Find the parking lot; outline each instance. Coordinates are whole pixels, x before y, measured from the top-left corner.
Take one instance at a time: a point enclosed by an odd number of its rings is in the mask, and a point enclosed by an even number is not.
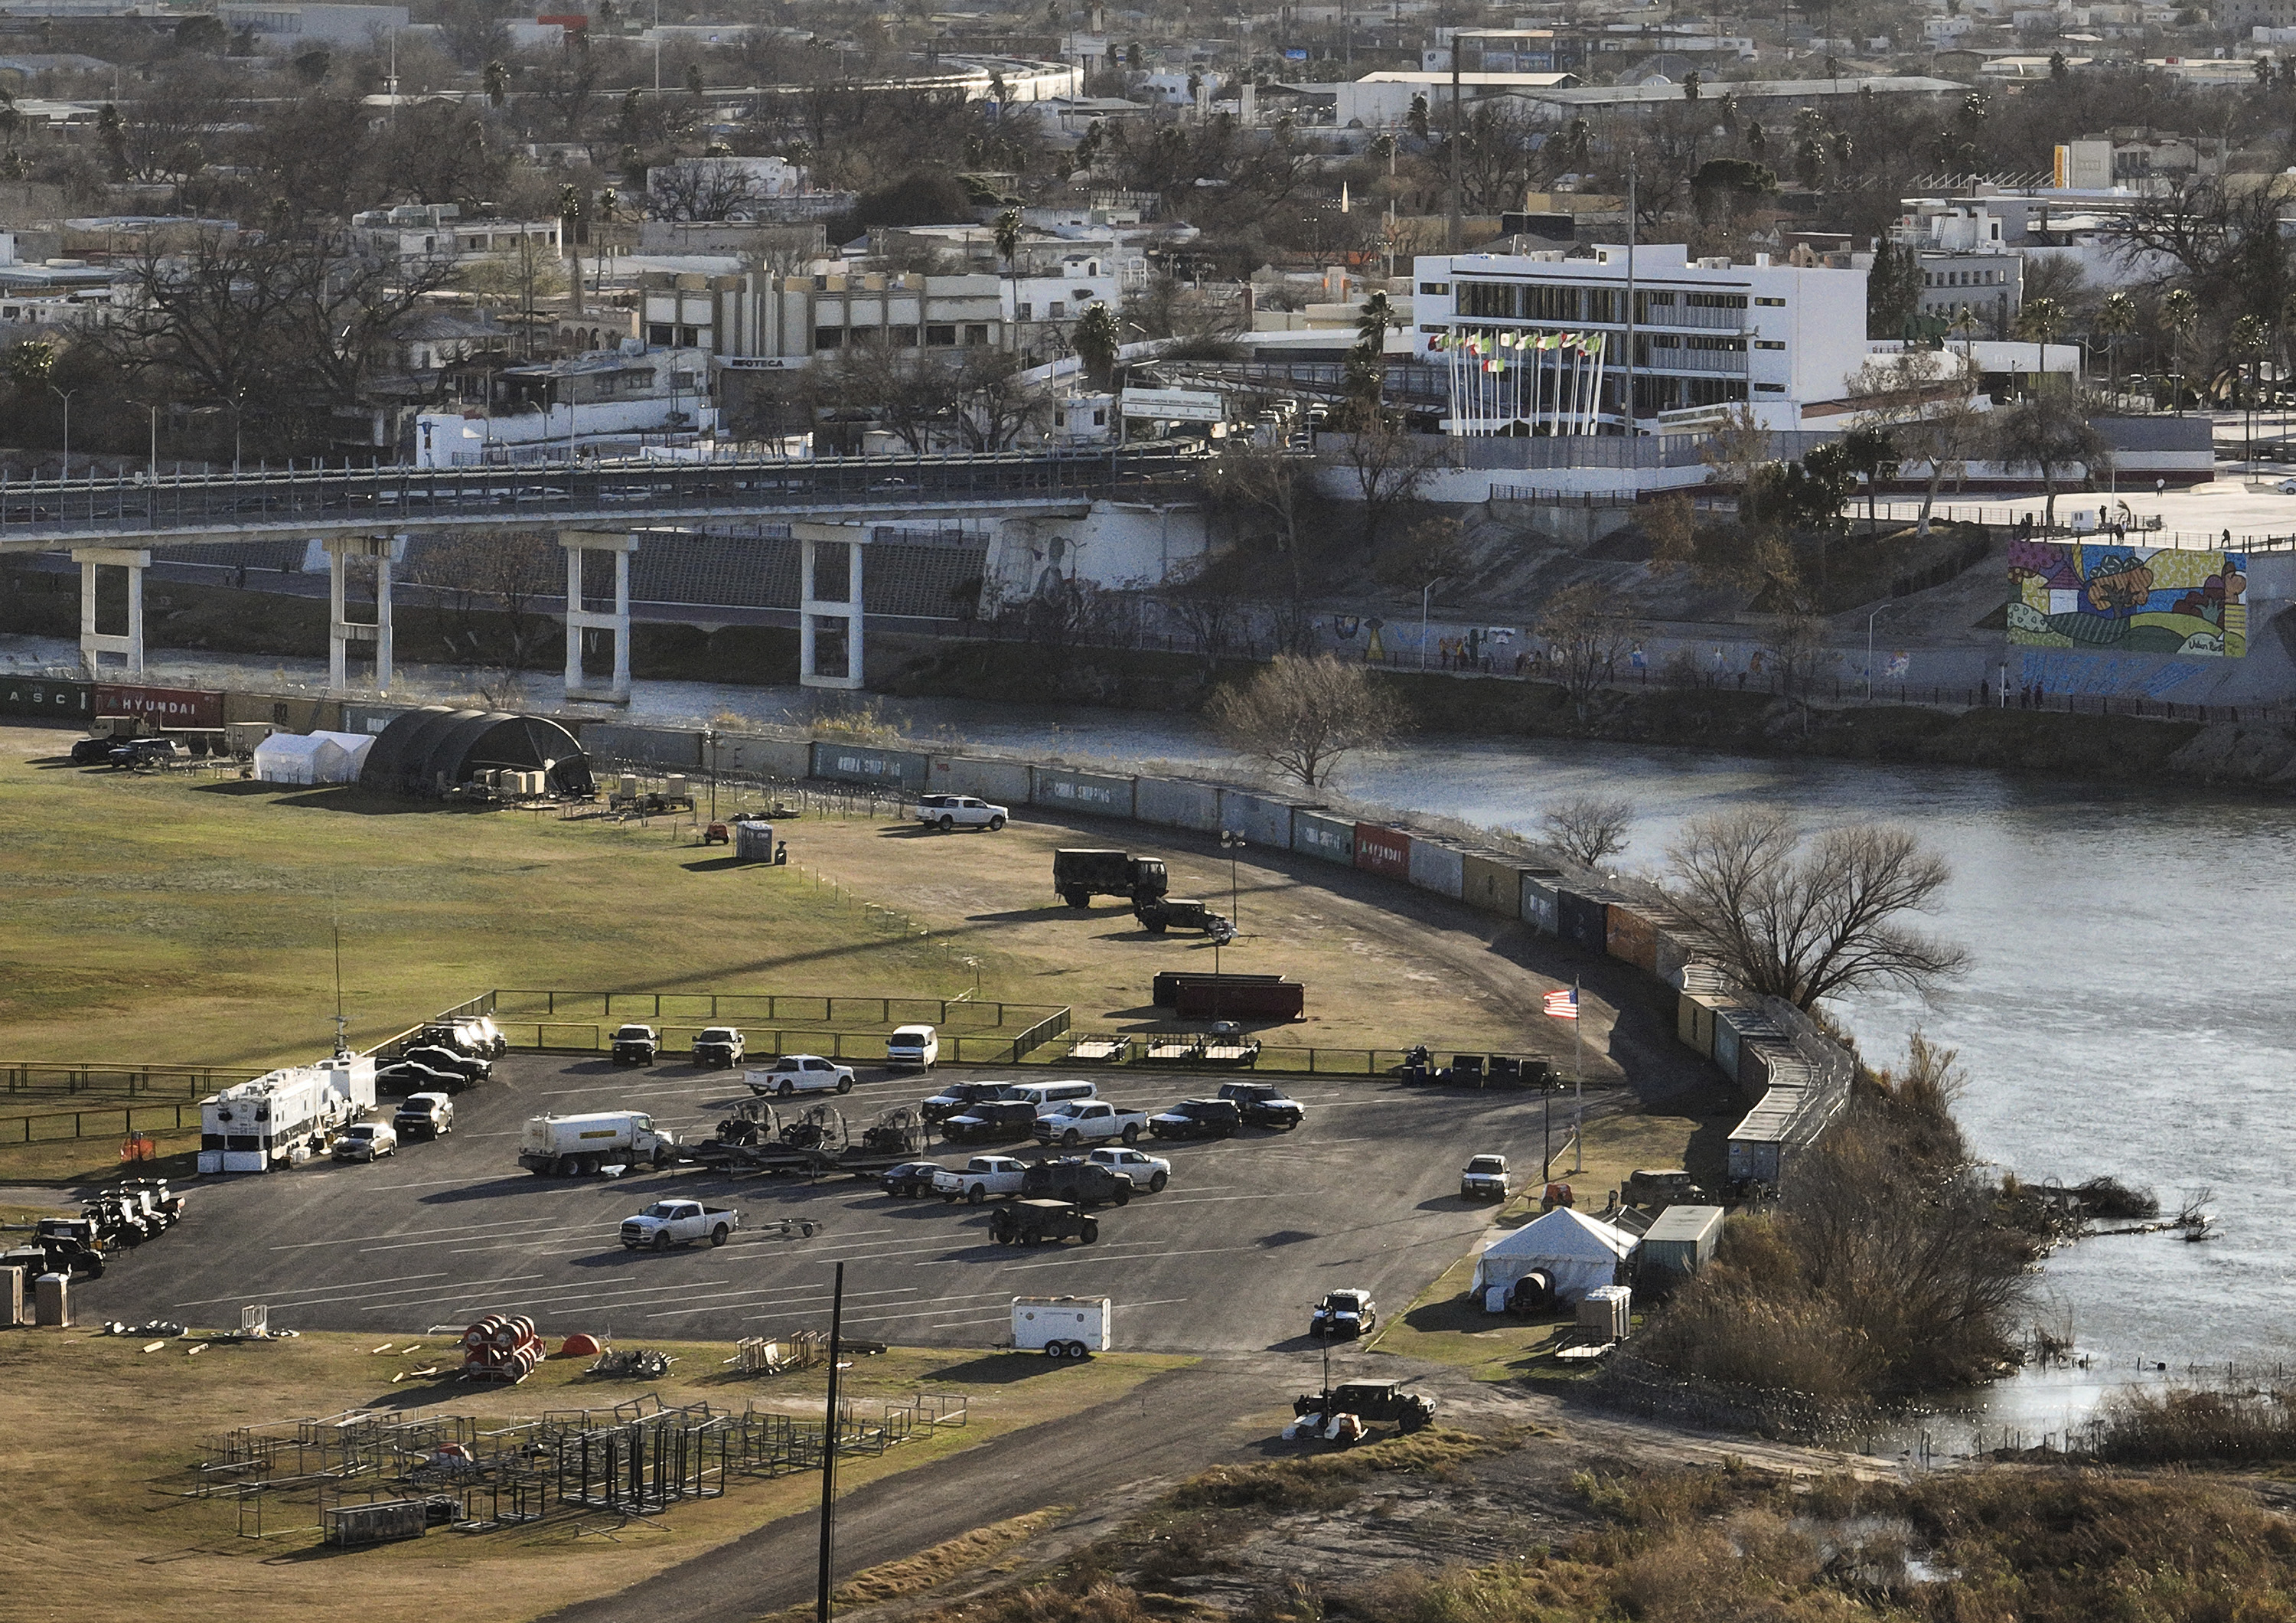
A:
[[[1305,1346],[1308,1308],[1329,1288],[1364,1287],[1392,1315],[1466,1248],[1491,1211],[1458,1198],[1457,1173],[1471,1153],[1507,1153],[1528,1177],[1539,1164],[1544,1103],[1537,1094],[1406,1089],[1391,1081],[1300,1079],[1285,1089],[1307,1107],[1306,1124],[1291,1133],[1250,1128],[1225,1141],[1140,1144],[1174,1164],[1169,1189],[1099,1210],[1099,1242],[1013,1248],[989,1240],[988,1208],[882,1196],[874,1180],[727,1176],[692,1166],[616,1179],[536,1177],[515,1163],[520,1125],[531,1115],[636,1108],[690,1141],[706,1138],[746,1092],[738,1071],[700,1071],[681,1059],[640,1072],[596,1059],[516,1054],[498,1063],[494,1081],[460,1097],[455,1133],[369,1165],[328,1165],[193,1182],[186,1221],[79,1288],[81,1318],[236,1324],[242,1304],[266,1303],[275,1327],[373,1331],[380,1340],[466,1322],[490,1310],[532,1315],[548,1334],[611,1333],[626,1347],[653,1338],[720,1339],[826,1327],[833,1263],[845,1262],[847,1333],[912,1345],[979,1347],[998,1340],[1013,1295],[1107,1295],[1118,1304],[1117,1345],[1139,1349],[1226,1351]],[[950,1067],[928,1079],[864,1068],[839,1105],[856,1136],[888,1108],[914,1105],[946,1080],[1091,1075],[1107,1099],[1151,1110],[1214,1090],[1222,1078],[1128,1069],[985,1073]],[[616,1236],[622,1217],[669,1193],[736,1206],[750,1226],[724,1248],[626,1252]],[[924,1155],[955,1166],[975,1152],[1048,1156],[1036,1146],[950,1147],[932,1141]],[[769,1232],[783,1216],[813,1220],[811,1238]],[[1568,1095],[1556,1100],[1557,1138],[1570,1114]]]

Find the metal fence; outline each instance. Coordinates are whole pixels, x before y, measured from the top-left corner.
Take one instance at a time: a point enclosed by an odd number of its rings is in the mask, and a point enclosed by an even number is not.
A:
[[[64,1141],[93,1136],[118,1136],[199,1129],[201,1108],[195,1100],[185,1103],[112,1107],[0,1118],[0,1144],[19,1145]]]
[[[147,1096],[181,1096],[191,1100],[250,1078],[249,1071],[175,1066],[22,1062],[0,1064],[0,1086],[8,1095],[29,1096],[95,1094],[125,1095],[131,1100]]]

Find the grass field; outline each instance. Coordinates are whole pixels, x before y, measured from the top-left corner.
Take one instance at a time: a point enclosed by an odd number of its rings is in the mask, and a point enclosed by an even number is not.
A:
[[[59,730],[0,729],[0,886],[12,925],[0,943],[0,1015],[11,1059],[66,1060],[122,1058],[263,1068],[325,1050],[333,1034],[333,927],[341,922],[343,1003],[352,1041],[363,1046],[492,985],[871,991],[947,995],[972,987],[972,969],[907,937],[873,933],[853,899],[789,871],[737,867],[654,828],[434,811],[337,788],[306,792],[41,765],[70,740]],[[984,994],[1027,1000],[1036,966],[973,942]]]
[[[364,1407],[444,1407],[493,1420],[539,1415],[545,1408],[603,1407],[653,1389],[668,1404],[700,1401],[738,1411],[749,1400],[817,1414],[824,1393],[821,1372],[744,1380],[724,1372],[730,1346],[660,1343],[678,1358],[669,1380],[656,1383],[584,1380],[584,1359],[551,1360],[518,1388],[390,1380],[428,1359],[373,1354],[377,1338],[318,1334],[267,1345],[217,1345],[193,1358],[180,1341],[144,1355],[143,1339],[50,1330],[0,1338],[0,1434],[9,1438],[0,1509],[12,1535],[0,1553],[0,1586],[12,1623],[74,1623],[89,1617],[158,1614],[258,1623],[308,1617],[328,1588],[366,1623],[419,1623],[480,1596],[488,1617],[534,1617],[579,1598],[619,1588],[816,1501],[819,1483],[812,1474],[738,1481],[726,1497],[675,1507],[650,1522],[590,1512],[487,1534],[436,1530],[423,1539],[349,1553],[323,1549],[309,1532],[244,1540],[228,1501],[180,1497],[180,1473],[201,1456],[201,1439],[235,1428]],[[1187,1360],[1125,1354],[1070,1364],[1017,1355],[898,1350],[857,1363],[843,1380],[860,1407],[930,1389],[968,1398],[970,1423],[840,1465],[840,1487],[849,1489],[1019,1428],[1079,1412]],[[271,1507],[266,1528],[316,1521],[306,1501]]]

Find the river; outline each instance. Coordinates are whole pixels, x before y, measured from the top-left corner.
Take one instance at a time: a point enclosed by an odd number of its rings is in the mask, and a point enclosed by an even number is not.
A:
[[[2152,1364],[2294,1362],[2296,1211],[2282,1174],[2296,1158],[2290,1051],[2296,1047],[2296,1013],[2275,989],[2290,954],[2273,897],[2296,898],[2296,835],[2284,798],[2210,791],[2074,784],[1972,769],[1764,761],[1603,744],[1440,739],[1357,763],[1340,787],[1372,802],[1531,832],[1546,799],[1588,788],[1630,797],[1641,813],[1620,867],[1656,871],[1682,823],[1703,812],[1756,802],[1793,812],[1813,826],[1867,820],[1908,826],[1950,860],[1955,872],[1931,927],[1972,947],[1972,974],[1930,1006],[1895,993],[1859,996],[1841,1009],[1871,1057],[1895,1055],[1915,1026],[1958,1053],[1971,1081],[1957,1109],[1977,1153],[2033,1181],[2111,1175],[2156,1189],[2166,1207],[2208,1188],[2221,1235],[2198,1245],[2168,1235],[2095,1239],[2055,1253],[2039,1280],[2037,1319],[2092,1359],[2089,1372],[2024,1376],[1982,1396],[1985,1422],[2056,1430],[2108,1380]],[[1185,716],[920,700],[883,706],[915,735],[1038,753],[1216,767],[1229,759],[1199,723]],[[796,689],[638,682],[629,719],[696,723],[730,713],[772,722],[802,718],[818,700]],[[217,684],[324,683],[313,663],[169,657],[152,671]],[[77,649],[52,640],[0,637],[0,667],[70,663]],[[443,693],[463,690],[452,672],[413,672],[413,680]],[[545,709],[562,697],[555,681],[536,681],[526,697]]]

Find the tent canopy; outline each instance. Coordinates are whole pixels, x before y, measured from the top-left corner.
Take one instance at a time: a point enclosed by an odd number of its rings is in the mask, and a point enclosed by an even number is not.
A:
[[[311,734],[273,733],[258,746],[252,755],[256,776],[261,781],[288,784],[347,783],[356,779],[373,740],[370,736],[319,730]]]
[[[581,797],[594,792],[587,760],[571,732],[543,717],[429,706],[399,714],[376,737],[358,779],[365,789],[383,794],[430,797],[470,784],[482,769],[543,770],[552,793]]]
[[[1565,1302],[1579,1300],[1587,1289],[1614,1283],[1619,1263],[1633,1252],[1637,1242],[1633,1235],[1567,1207],[1558,1207],[1489,1245],[1479,1257],[1472,1290],[1479,1297],[1491,1286],[1510,1286],[1530,1272],[1544,1272],[1554,1281],[1557,1296]]]

